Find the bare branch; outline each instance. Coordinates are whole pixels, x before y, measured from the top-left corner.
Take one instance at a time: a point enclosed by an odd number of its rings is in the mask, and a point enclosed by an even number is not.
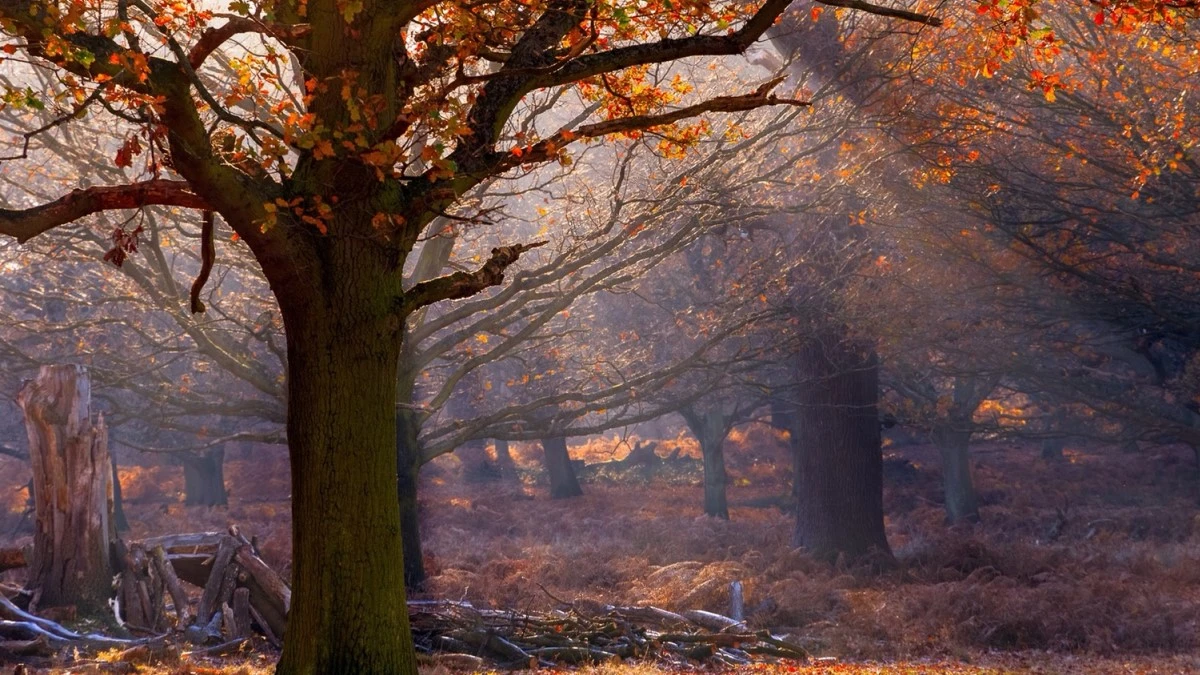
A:
[[[205,312],[206,308],[200,297],[200,294],[210,275],[215,259],[214,230],[214,213],[206,210],[203,215],[201,234],[201,268],[190,290],[190,309],[193,314]]]
[[[700,103],[661,114],[629,116],[586,125],[574,131],[564,130],[527,148],[514,150],[501,162],[504,169],[525,164],[547,161],[561,148],[577,138],[593,138],[601,136],[638,131],[666,125],[712,112],[742,112],[773,105],[810,106],[809,102],[781,98],[768,93],[784,80],[780,77],[766,83],[753,92],[745,95],[716,97]]]
[[[0,209],[0,234],[14,237],[22,243],[53,228],[102,211],[139,208],[154,205],[161,205],[200,209],[208,209],[209,205],[200,197],[192,192],[185,181],[154,179],[149,181],[117,186],[100,186],[75,190],[52,202],[27,209]]]

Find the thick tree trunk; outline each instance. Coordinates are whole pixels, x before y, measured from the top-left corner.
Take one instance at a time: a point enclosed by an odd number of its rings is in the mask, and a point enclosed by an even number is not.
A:
[[[29,441],[36,515],[33,555],[29,571],[29,586],[40,594],[39,602],[42,607],[75,605],[83,615],[99,615],[107,610],[107,601],[112,595],[113,564],[110,556],[115,534],[113,524],[112,468],[107,447],[107,433],[102,416],[93,425],[90,407],[90,381],[82,365],[42,366],[36,379],[25,382],[16,399],[24,413]]]
[[[228,497],[225,485],[223,469],[225,451],[221,446],[197,452],[183,454],[178,457],[184,472],[185,504],[208,506],[227,505]]]
[[[691,408],[680,411],[693,435],[701,446],[704,474],[704,509],[706,515],[728,520],[729,516],[726,494],[727,476],[723,452],[723,442],[727,432],[727,419],[721,412],[713,412],[701,413]]]
[[[419,442],[419,422],[412,409],[400,409],[396,416],[396,453],[398,469],[397,483],[399,499],[400,521],[404,559],[404,584],[409,591],[419,591],[423,589],[426,579],[421,538],[420,509],[418,498],[418,481],[421,458]]]
[[[397,373],[401,340],[398,320],[388,314],[395,302],[389,294],[387,263],[374,259],[379,250],[368,242],[355,249],[353,241],[329,241],[318,299],[290,304],[281,297],[288,347],[288,434],[292,483],[293,539],[292,601],[283,651],[276,671],[281,675],[332,675],[415,674],[415,655],[406,608],[400,510],[397,487],[396,428]]]
[[[579,496],[583,494],[570,459],[567,444],[565,438],[549,438],[542,441],[546,467],[550,481],[550,493],[552,498],[567,498]]]
[[[969,452],[970,430],[949,426],[936,428],[933,433],[933,439],[941,454],[944,488],[944,505],[948,522],[955,523],[964,521],[975,522],[980,519],[978,499],[973,483],[970,469]]]
[[[879,392],[878,362],[874,354],[837,336],[826,334],[823,340],[815,340],[798,355],[798,373],[803,384],[797,394],[796,425],[804,431],[797,471],[797,517],[794,543],[819,558],[833,560],[843,556],[850,561],[876,555],[879,563],[890,563],[891,555],[884,531],[882,500],[882,458],[877,407]]]

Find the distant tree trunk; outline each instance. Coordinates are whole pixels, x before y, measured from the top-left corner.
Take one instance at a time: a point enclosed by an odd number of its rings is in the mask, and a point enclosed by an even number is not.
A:
[[[113,489],[114,517],[115,528],[118,533],[128,531],[130,527],[128,520],[123,508],[123,501],[118,469],[116,461],[111,460],[112,472],[111,482]]]
[[[1066,416],[1059,410],[1054,410],[1043,423],[1043,432],[1048,435],[1042,439],[1041,448],[1041,457],[1048,461],[1058,461],[1064,458],[1063,452],[1065,448],[1067,439],[1065,432]]]
[[[496,456],[496,464],[501,478],[506,481],[516,481],[519,476],[515,462],[511,452],[509,442],[503,439],[494,439],[494,444]]]
[[[420,423],[412,409],[400,408],[396,416],[396,448],[398,472],[397,481],[399,496],[405,587],[412,592],[422,590],[427,579],[423,561],[418,490],[418,480],[421,457],[419,441]]]
[[[228,504],[228,496],[225,485],[223,468],[225,452],[224,447],[216,447],[179,455],[178,458],[183,467],[184,475],[185,505],[223,506]]]
[[[455,453],[462,463],[462,474],[465,481],[472,482],[486,482],[496,480],[499,476],[499,471],[491,462],[486,450],[486,440],[481,439],[468,441],[455,449]]]
[[[29,587],[39,593],[40,606],[75,605],[82,614],[97,616],[108,610],[107,601],[112,595],[113,564],[109,554],[115,538],[113,514],[112,470],[107,444],[107,431],[101,415],[93,425],[90,407],[90,381],[82,365],[42,366],[36,379],[25,382],[16,399],[24,414],[30,446],[36,517],[33,554],[29,572]]]
[[[701,447],[704,473],[704,509],[706,515],[728,520],[729,516],[726,493],[727,475],[723,452],[723,442],[728,430],[728,417],[719,411],[700,412],[690,406],[679,410]]]
[[[833,560],[843,556],[849,561],[875,555],[882,565],[893,562],[884,529],[882,501],[882,457],[877,405],[879,393],[878,359],[873,352],[828,333],[823,340],[814,340],[798,354],[797,426],[804,430],[797,472],[797,517],[794,543],[819,558]]]
[[[948,522],[955,523],[963,521],[974,522],[980,520],[978,498],[972,480],[969,457],[969,442],[972,431],[950,426],[938,426],[933,433],[933,439],[941,454],[944,486],[944,505]]]
[[[944,505],[949,523],[957,523],[963,521],[976,522],[980,519],[978,499],[972,479],[969,455],[969,445],[974,426],[974,413],[992,390],[994,382],[987,379],[967,377],[955,377],[950,408],[933,430],[932,439],[941,453],[944,491]]]
[[[560,437],[556,438],[547,438],[542,441],[545,465],[550,479],[550,496],[555,499],[575,497],[583,494],[570,459],[566,439]]]

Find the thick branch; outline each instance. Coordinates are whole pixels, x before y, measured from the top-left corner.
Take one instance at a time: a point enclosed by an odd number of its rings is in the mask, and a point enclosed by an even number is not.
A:
[[[247,17],[234,16],[229,18],[226,23],[218,27],[207,28],[189,51],[188,59],[193,69],[198,69],[213,51],[235,35],[247,33],[256,33],[276,38],[285,44],[289,44],[309,33],[311,29],[308,24],[294,25],[269,24]]]
[[[635,44],[581,57],[565,64],[552,75],[540,78],[536,86],[544,87],[570,83],[589,77],[635,66],[673,61],[694,56],[712,56],[740,54],[761,37],[787,8],[793,0],[767,0],[758,11],[739,29],[727,35],[698,35],[685,38],[666,39],[651,43]]]
[[[530,244],[520,244],[492,249],[491,258],[474,272],[457,272],[419,283],[406,293],[401,306],[402,315],[407,316],[416,310],[442,300],[459,299],[472,296],[489,287],[497,285],[503,282],[505,270],[519,259],[522,253],[544,245],[548,242],[543,241]]]
[[[867,13],[919,23],[937,27],[942,25],[942,20],[937,17],[901,9],[886,7],[866,2],[862,0],[813,0],[817,3],[837,7],[848,8]]]
[[[161,205],[200,209],[211,208],[204,200],[189,190],[188,182],[163,179],[154,179],[143,182],[117,186],[100,186],[75,190],[53,202],[31,208],[14,210],[0,208],[0,233],[17,238],[22,243],[53,228],[102,211],[139,208],[152,205]]]

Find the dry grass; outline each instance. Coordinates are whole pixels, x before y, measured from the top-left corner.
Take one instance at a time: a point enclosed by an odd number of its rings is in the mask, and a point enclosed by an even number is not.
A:
[[[790,548],[791,516],[777,509],[752,506],[786,491],[785,455],[771,438],[750,434],[731,445],[731,522],[699,516],[701,491],[697,484],[586,485],[587,496],[552,502],[540,484],[462,484],[451,461],[440,462],[425,472],[422,498],[431,595],[503,607],[545,609],[561,603],[652,603],[671,609],[727,610],[731,580],[744,582],[751,623],[788,634],[817,653],[849,660],[885,660],[889,665],[824,666],[798,672],[1048,672],[1147,673],[1200,672],[1200,665],[1190,655],[1200,652],[1200,521],[1196,510],[1197,471],[1183,450],[1168,448],[1130,457],[1105,449],[1068,451],[1068,462],[1047,465],[1031,447],[985,444],[977,449],[977,481],[984,500],[983,524],[948,530],[942,519],[935,454],[929,447],[905,448],[903,459],[890,460],[885,497],[888,533],[902,568],[877,577],[859,569],[825,566]],[[261,538],[269,561],[286,570],[290,555],[285,454],[234,456],[226,468],[232,501],[228,508],[183,507],[178,467],[130,467],[121,472],[136,536],[215,528],[234,522]],[[0,465],[0,495],[8,495],[22,477]],[[0,537],[17,525],[16,502],[0,515]],[[612,441],[588,444],[588,456],[615,456]],[[536,453],[517,447],[517,462],[531,471]],[[256,674],[254,663],[233,664]]]

